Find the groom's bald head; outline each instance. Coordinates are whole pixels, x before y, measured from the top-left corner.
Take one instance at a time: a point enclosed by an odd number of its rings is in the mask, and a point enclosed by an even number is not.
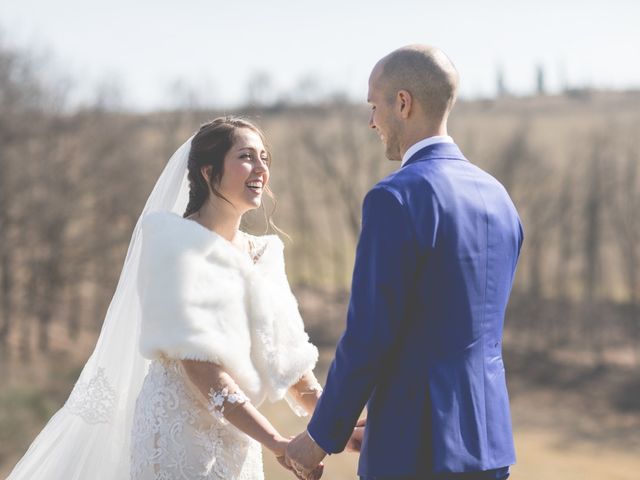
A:
[[[429,118],[438,119],[445,117],[451,109],[456,99],[458,84],[458,73],[451,61],[440,49],[426,45],[409,45],[395,50],[380,60],[372,72],[379,84],[384,90],[389,101],[393,102],[398,91],[406,90],[421,107]]]

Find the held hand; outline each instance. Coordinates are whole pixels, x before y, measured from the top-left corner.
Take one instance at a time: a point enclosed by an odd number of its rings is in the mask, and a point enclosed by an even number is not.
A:
[[[281,466],[287,470],[292,472],[295,477],[299,480],[306,480],[306,479],[298,475],[293,468],[293,467],[287,464],[284,453],[280,456],[276,456],[276,458],[278,462]]]
[[[307,432],[305,431],[293,439],[286,448],[285,457],[285,463],[295,471],[299,478],[307,480],[315,480],[319,479],[323,471],[323,466],[321,463],[326,454],[311,438]]]
[[[276,459],[280,465],[284,467],[287,470],[291,471],[294,476],[299,480],[313,480],[320,479],[323,469],[323,465],[321,464],[306,477],[298,474],[290,464],[288,464],[285,458],[285,451],[288,444],[294,437],[287,438],[289,439],[281,438],[277,439],[272,447],[272,452],[276,455]]]
[[[346,445],[345,449],[347,452],[358,453],[360,452],[363,439],[364,435],[364,426],[358,426],[354,428],[353,432]]]
[[[286,449],[288,445],[292,438],[286,438],[279,435],[275,435],[269,442],[265,443],[266,447],[273,452],[277,459],[281,457],[284,458]]]
[[[299,476],[298,476],[291,466],[286,463],[285,458],[285,451],[288,444],[293,437],[287,438],[278,436],[273,439],[273,442],[266,445],[274,454],[278,463],[282,466],[287,470],[291,471],[299,480],[307,480]]]
[[[324,464],[320,463],[317,467],[310,472],[308,473],[306,477],[297,477],[302,479],[303,480],[319,480],[322,476],[324,468]]]
[[[291,465],[287,464],[287,460],[283,454],[282,456],[276,457],[277,461],[286,469],[292,472],[295,477],[299,480],[319,480],[323,473],[324,468],[324,464],[320,463],[314,470],[310,472],[305,476],[302,474],[297,473]]]
[[[288,464],[285,458],[285,451],[288,444],[291,440],[295,438],[293,435],[285,439],[281,437],[275,440],[272,450],[276,457],[276,459],[281,466],[292,473],[298,480],[308,480],[304,477],[299,475],[293,468],[290,464]]]
[[[364,436],[364,427],[366,426],[367,418],[365,417],[358,420],[355,427],[353,432],[347,444],[345,449],[347,452],[358,453],[360,452]]]

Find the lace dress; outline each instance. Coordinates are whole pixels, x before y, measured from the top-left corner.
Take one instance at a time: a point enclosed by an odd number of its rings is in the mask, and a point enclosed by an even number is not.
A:
[[[131,456],[131,480],[191,480],[195,479],[218,480],[260,480],[264,478],[261,445],[219,416],[207,409],[189,384],[183,367],[178,360],[163,359],[152,361],[136,403],[132,433]]]
[[[167,358],[152,361],[137,400],[132,429],[131,456],[131,480],[264,480],[262,449],[259,443],[226,421],[221,413],[223,400],[227,403],[248,401],[244,396],[229,396],[224,392],[211,392],[208,406],[194,390],[180,361]],[[257,249],[249,237],[249,252],[254,263],[259,259],[263,249]]]

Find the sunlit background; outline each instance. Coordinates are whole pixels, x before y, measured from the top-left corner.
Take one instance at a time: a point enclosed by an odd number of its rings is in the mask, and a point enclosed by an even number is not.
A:
[[[343,1],[297,2],[287,0],[222,2],[211,0],[193,0],[178,4],[167,0],[113,1],[103,2],[72,0],[49,2],[41,0],[4,1],[0,6],[4,43],[7,47],[29,47],[45,58],[38,58],[39,68],[50,67],[50,80],[68,80],[71,105],[87,105],[108,92],[116,94],[119,108],[145,110],[180,107],[191,101],[206,107],[237,107],[257,99],[267,102],[313,100],[342,95],[359,102],[365,97],[363,91],[372,63],[397,46],[424,41],[442,47],[451,57],[462,74],[461,95],[468,99],[491,97],[498,93],[497,76],[502,75],[505,90],[522,96],[536,92],[538,68],[544,72],[546,90],[554,94],[570,88],[620,89],[638,86],[640,72],[635,59],[640,38],[637,27],[640,5],[632,0],[614,0],[606,2],[544,0],[524,2],[454,0],[445,2],[400,0],[392,2]]]
[[[318,373],[322,380],[344,323],[362,197],[373,184],[397,167],[385,160],[378,138],[367,129],[366,89],[370,69],[381,56],[409,42],[439,45],[452,59],[461,74],[460,99],[451,118],[450,132],[469,159],[497,177],[507,187],[524,221],[526,239],[506,321],[505,353],[519,461],[513,470],[515,479],[635,479],[640,466],[640,78],[638,57],[640,3],[631,0],[602,2],[410,1],[377,2],[353,1],[148,1],[4,0],[0,5],[0,461],[0,477],[7,474],[51,415],[63,404],[94,345],[121,268],[132,229],[155,180],[172,152],[203,122],[226,112],[245,115],[263,127],[273,150],[272,182],[278,201],[275,220],[293,239],[286,246],[287,270],[312,337],[323,351]],[[355,454],[330,457],[325,477],[334,480],[355,479]],[[263,408],[284,433],[293,434],[305,427],[280,404]],[[285,479],[288,475],[267,456],[267,479]],[[265,230],[260,215],[249,216],[245,227],[254,233]]]

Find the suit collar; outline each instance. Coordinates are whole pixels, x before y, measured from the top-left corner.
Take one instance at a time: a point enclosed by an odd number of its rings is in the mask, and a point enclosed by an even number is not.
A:
[[[436,143],[423,148],[414,153],[404,164],[401,168],[414,163],[428,160],[437,159],[457,160],[468,161],[464,156],[457,145],[453,143]]]
[[[403,166],[408,160],[413,155],[420,150],[428,146],[439,143],[454,143],[452,137],[447,135],[435,135],[423,139],[410,146],[404,154],[402,159],[401,166]]]

